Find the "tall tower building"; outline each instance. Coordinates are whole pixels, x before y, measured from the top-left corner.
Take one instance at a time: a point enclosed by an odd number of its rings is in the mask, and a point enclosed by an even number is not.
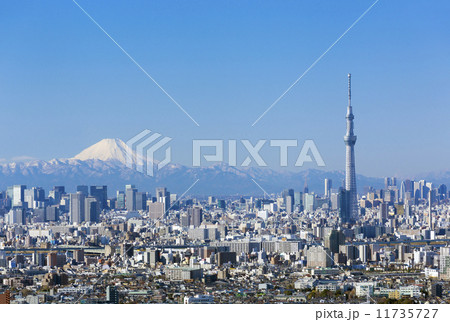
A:
[[[203,218],[202,208],[198,207],[188,208],[188,215],[190,219],[190,224],[194,226],[194,227],[198,227],[201,225]]]
[[[346,135],[344,136],[344,140],[346,147],[346,151],[345,188],[348,192],[348,208],[350,217],[354,220],[356,220],[358,216],[357,199],[356,177],[355,170],[355,159],[354,148],[357,138],[354,134],[354,127],[353,122],[354,116],[352,112],[351,99],[351,74],[348,74],[348,103],[346,119]]]
[[[325,180],[325,196],[326,198],[330,198],[331,194],[332,184],[332,180],[327,178]]]
[[[107,202],[108,197],[107,196],[107,187],[106,185],[104,186],[90,186],[90,196],[96,198],[99,205],[99,209],[102,210],[107,208],[108,207]]]
[[[70,196],[70,215],[71,223],[77,223],[78,225],[85,221],[85,195],[83,192],[79,191],[76,193],[71,193]]]
[[[125,198],[125,205],[127,210],[130,211],[136,211],[136,196],[137,190],[134,185],[126,185]]]

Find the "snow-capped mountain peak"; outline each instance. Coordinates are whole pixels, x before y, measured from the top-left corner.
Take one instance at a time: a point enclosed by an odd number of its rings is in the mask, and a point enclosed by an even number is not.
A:
[[[142,163],[143,157],[137,154],[128,146],[122,140],[117,138],[113,139],[107,138],[109,139],[104,139],[89,147],[85,149],[74,157],[73,159],[83,160],[81,161],[90,160],[113,161],[117,161],[123,164],[127,164],[127,159],[130,156],[134,156],[134,160],[138,163]]]

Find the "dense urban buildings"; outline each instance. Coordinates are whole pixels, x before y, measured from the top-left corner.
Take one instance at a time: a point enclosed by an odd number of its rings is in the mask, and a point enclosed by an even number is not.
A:
[[[48,193],[39,188],[16,185],[0,194],[0,302],[5,303],[283,303],[297,302],[362,303],[440,303],[449,301],[450,261],[449,194],[444,184],[435,185],[424,180],[401,180],[386,178],[384,187],[365,187],[358,197],[357,209],[359,216],[351,221],[342,221],[342,192],[346,187],[333,188],[330,180],[325,180],[323,194],[290,188],[273,195],[232,197],[192,197],[179,199],[164,188],[156,188],[154,198],[150,192],[141,192],[132,184],[107,196],[107,186],[77,187],[55,187]]]
[[[356,186],[353,117],[351,102],[351,79],[349,74],[347,119],[345,177],[341,186],[327,177],[320,192],[310,191],[305,177],[304,186],[288,187],[278,193],[263,193],[259,196],[189,196],[170,193],[166,187],[157,187],[154,192],[142,191],[132,183],[115,192],[108,191],[107,185],[79,185],[75,187],[56,186],[48,193],[41,187],[11,186],[0,192],[0,303],[243,303],[450,303],[450,197],[446,184],[386,177],[381,187],[365,186],[358,191]]]

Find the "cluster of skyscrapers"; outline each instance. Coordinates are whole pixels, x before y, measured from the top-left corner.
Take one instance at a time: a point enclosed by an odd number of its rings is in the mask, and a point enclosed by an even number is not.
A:
[[[87,222],[94,223],[100,222],[101,212],[107,209],[127,210],[128,212],[149,211],[153,219],[160,218],[172,207],[176,205],[177,194],[171,194],[163,187],[156,189],[155,198],[146,192],[139,192],[134,185],[126,185],[125,191],[117,191],[116,198],[108,198],[108,190],[106,185],[96,186],[78,185],[74,193],[66,193],[64,186],[55,186],[46,197],[44,188],[38,187],[33,187],[29,189],[24,185],[15,185],[8,188],[6,192],[0,192],[0,215],[5,216],[6,223],[23,225],[34,222],[57,222],[61,220],[66,220],[73,224],[79,224]]]

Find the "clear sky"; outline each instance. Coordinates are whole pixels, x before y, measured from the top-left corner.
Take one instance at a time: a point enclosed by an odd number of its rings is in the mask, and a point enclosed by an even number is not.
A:
[[[450,157],[450,36],[450,1],[381,0],[309,72],[290,92],[252,128],[251,124],[375,1],[278,1],[183,1],[96,1],[78,0],[79,4],[153,77],[184,107],[201,126],[196,126],[91,20],[70,0],[37,1],[3,0],[0,4],[0,127],[2,135],[0,142],[0,158],[8,160],[28,156],[46,160],[57,157],[70,157],[103,138],[127,139],[147,128],[173,138],[172,149],[174,162],[190,165],[192,139],[281,139],[314,140],[329,170],[343,170],[345,153],[343,140],[347,99],[347,73],[352,72],[358,173],[373,176],[412,175],[423,172],[448,169]],[[270,164],[276,164],[278,152],[268,147],[264,152]],[[291,158],[295,160],[298,150],[292,150]]]

